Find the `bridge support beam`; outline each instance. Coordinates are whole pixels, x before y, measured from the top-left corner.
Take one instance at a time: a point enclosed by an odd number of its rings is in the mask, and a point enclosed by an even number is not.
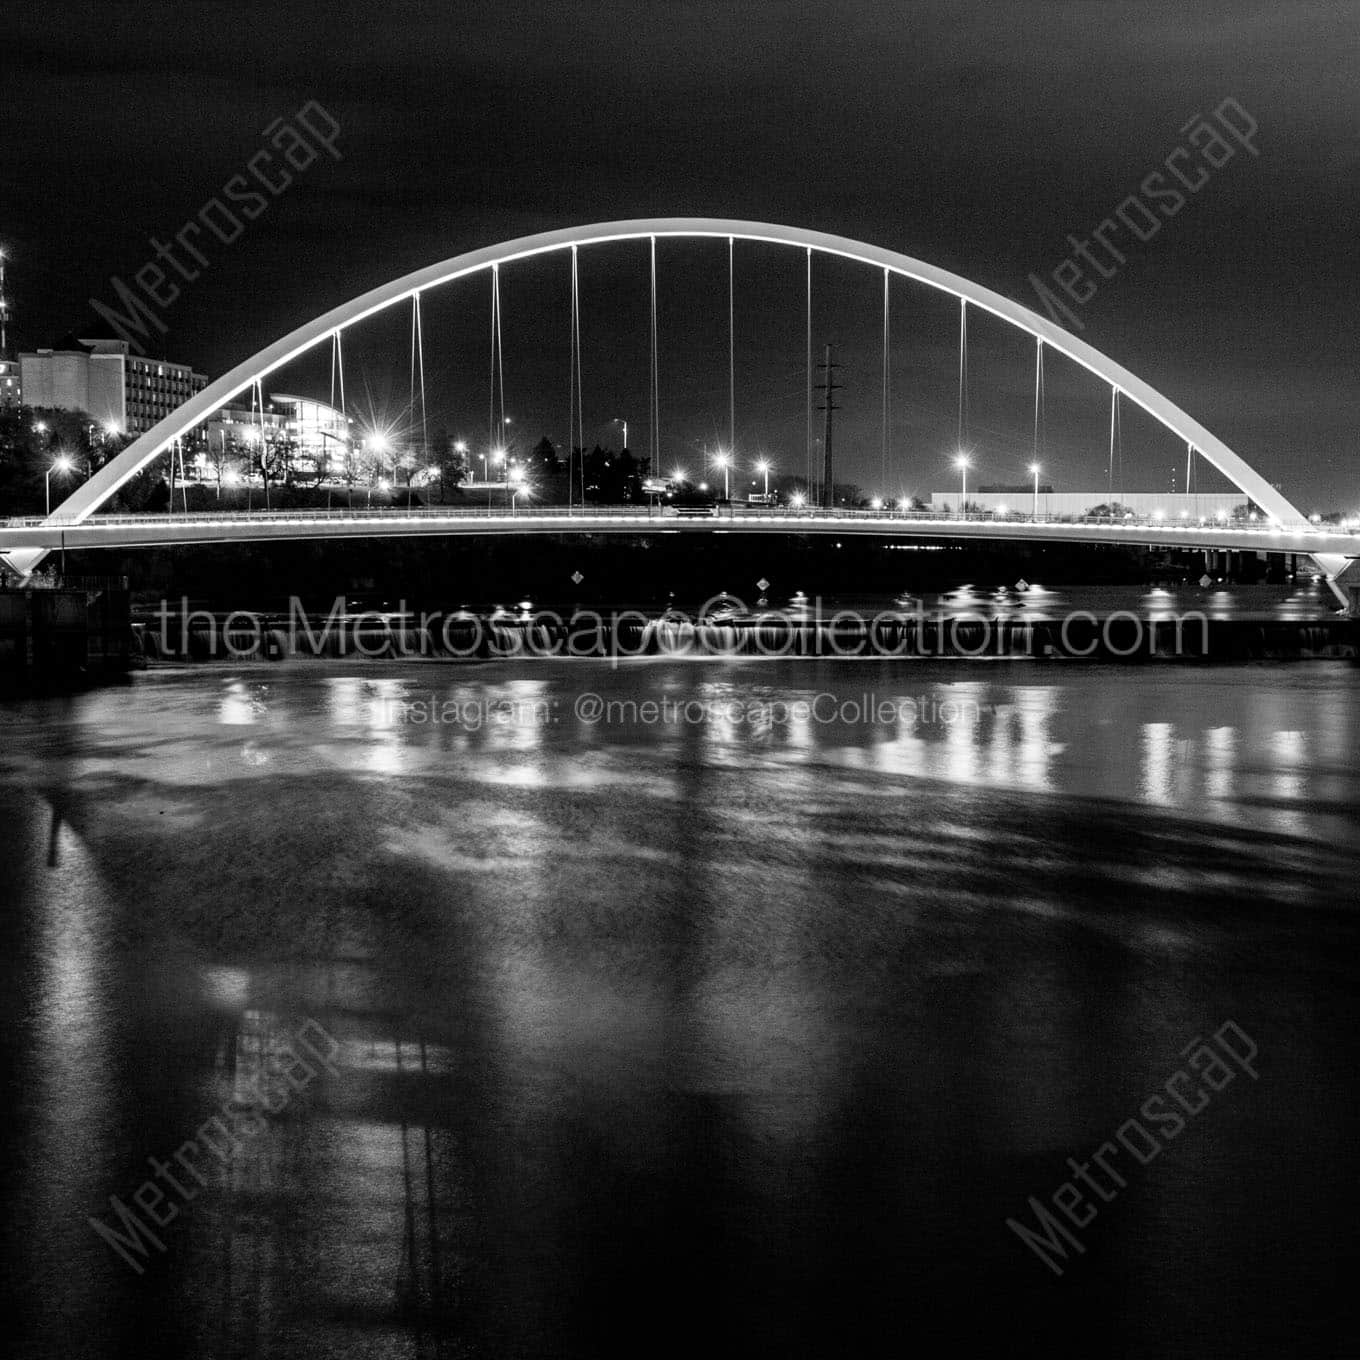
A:
[[[1328,584],[1346,610],[1348,617],[1360,618],[1360,558],[1348,558],[1335,554],[1315,554],[1314,559],[1323,572]]]

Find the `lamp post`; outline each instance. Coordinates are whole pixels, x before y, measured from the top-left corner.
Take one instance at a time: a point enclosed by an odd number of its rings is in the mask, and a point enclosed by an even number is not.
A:
[[[723,470],[724,478],[724,500],[730,500],[730,470],[731,460],[726,452],[719,450],[714,459],[715,465]]]
[[[525,482],[525,473],[523,468],[517,466],[509,473],[509,483],[512,487],[511,494],[512,518],[516,513],[517,508],[516,503],[519,494],[532,495],[532,490]]]
[[[959,454],[955,461],[955,465],[960,470],[961,478],[960,518],[966,517],[966,488],[967,472],[969,465],[969,460],[965,454]]]
[[[762,474],[764,480],[763,493],[766,500],[768,503],[769,491],[769,478],[770,466],[767,460],[761,460],[756,465],[756,470]]]
[[[1029,466],[1029,470],[1033,476],[1033,504],[1032,519],[1037,523],[1038,513],[1039,483],[1040,465],[1037,463],[1033,463]]]
[[[53,472],[59,472],[66,476],[74,466],[70,458],[63,455],[55,459],[47,470],[45,481],[46,503],[46,514],[49,518],[51,514],[50,501],[50,483]]]
[[[627,450],[628,446],[628,422],[626,418],[616,417],[613,422],[622,426],[623,449]]]

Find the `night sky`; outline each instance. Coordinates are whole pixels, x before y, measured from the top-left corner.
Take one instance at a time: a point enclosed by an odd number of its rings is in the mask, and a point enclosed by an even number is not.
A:
[[[231,245],[212,244],[209,265],[166,312],[165,352],[213,375],[314,314],[386,279],[474,247],[570,223],[661,214],[765,219],[834,232],[914,254],[1036,306],[1028,275],[1046,274],[1175,148],[1187,120],[1233,96],[1258,122],[1259,159],[1239,153],[1076,311],[1084,338],[1166,392],[1307,508],[1356,508],[1357,271],[1354,231],[1360,216],[1360,14],[1352,3],[862,3],[559,3],[116,3],[12,0],[3,13],[0,217],[19,347],[51,344],[89,318],[89,305],[152,258],[148,236],[170,236],[262,146],[265,125],[315,98],[340,121],[342,161],[318,160]],[[801,262],[738,252],[739,444],[802,471]],[[724,252],[675,247],[663,289],[663,462],[686,462],[726,430]],[[905,290],[895,302],[892,490],[952,486],[954,305]],[[586,263],[586,430],[623,413],[641,453],[646,423],[645,287],[639,252],[607,265]],[[566,323],[563,279],[548,269],[506,284],[506,402],[523,430],[566,439]],[[877,281],[827,269],[816,331],[843,346],[846,476],[878,482]],[[972,437],[982,481],[1015,481],[1029,455],[1029,343],[979,325],[972,362]],[[472,286],[427,318],[432,423],[485,440],[486,287]],[[1061,485],[1104,482],[1106,396],[1054,369],[1048,461]],[[407,399],[404,319],[354,342],[354,390],[383,411]],[[1184,455],[1131,422],[1150,486]]]

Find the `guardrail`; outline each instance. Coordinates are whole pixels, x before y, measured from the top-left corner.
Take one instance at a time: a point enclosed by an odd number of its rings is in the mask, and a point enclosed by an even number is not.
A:
[[[720,505],[707,512],[670,507],[624,506],[540,506],[507,512],[503,507],[426,505],[409,507],[351,508],[125,514],[94,514],[84,518],[28,516],[0,520],[8,528],[77,527],[160,524],[212,524],[426,520],[430,519],[511,521],[516,519],[578,521],[698,519],[768,522],[883,522],[903,525],[961,523],[1076,525],[1124,530],[1135,528],[1160,532],[1216,530],[1276,536],[1282,533],[1348,535],[1360,538],[1360,530],[1342,525],[1305,525],[1288,527],[1215,518],[1178,518],[999,514],[989,511],[960,513],[945,511],[849,508],[831,511],[812,507],[754,507]]]

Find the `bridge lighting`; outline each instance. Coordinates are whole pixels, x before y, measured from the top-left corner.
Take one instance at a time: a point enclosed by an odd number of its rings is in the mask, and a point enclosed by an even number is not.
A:
[[[52,474],[57,471],[64,476],[72,470],[75,465],[68,456],[62,455],[54,459],[47,471],[45,480],[46,502],[46,513],[49,517],[51,513],[50,500],[50,485]]]
[[[961,494],[959,512],[961,517],[966,515],[966,489],[967,471],[970,465],[968,457],[960,451],[955,460],[955,466],[960,470],[961,478]]]
[[[724,500],[730,499],[730,477],[731,459],[726,451],[719,449],[714,458],[714,465],[722,470],[724,475]]]

